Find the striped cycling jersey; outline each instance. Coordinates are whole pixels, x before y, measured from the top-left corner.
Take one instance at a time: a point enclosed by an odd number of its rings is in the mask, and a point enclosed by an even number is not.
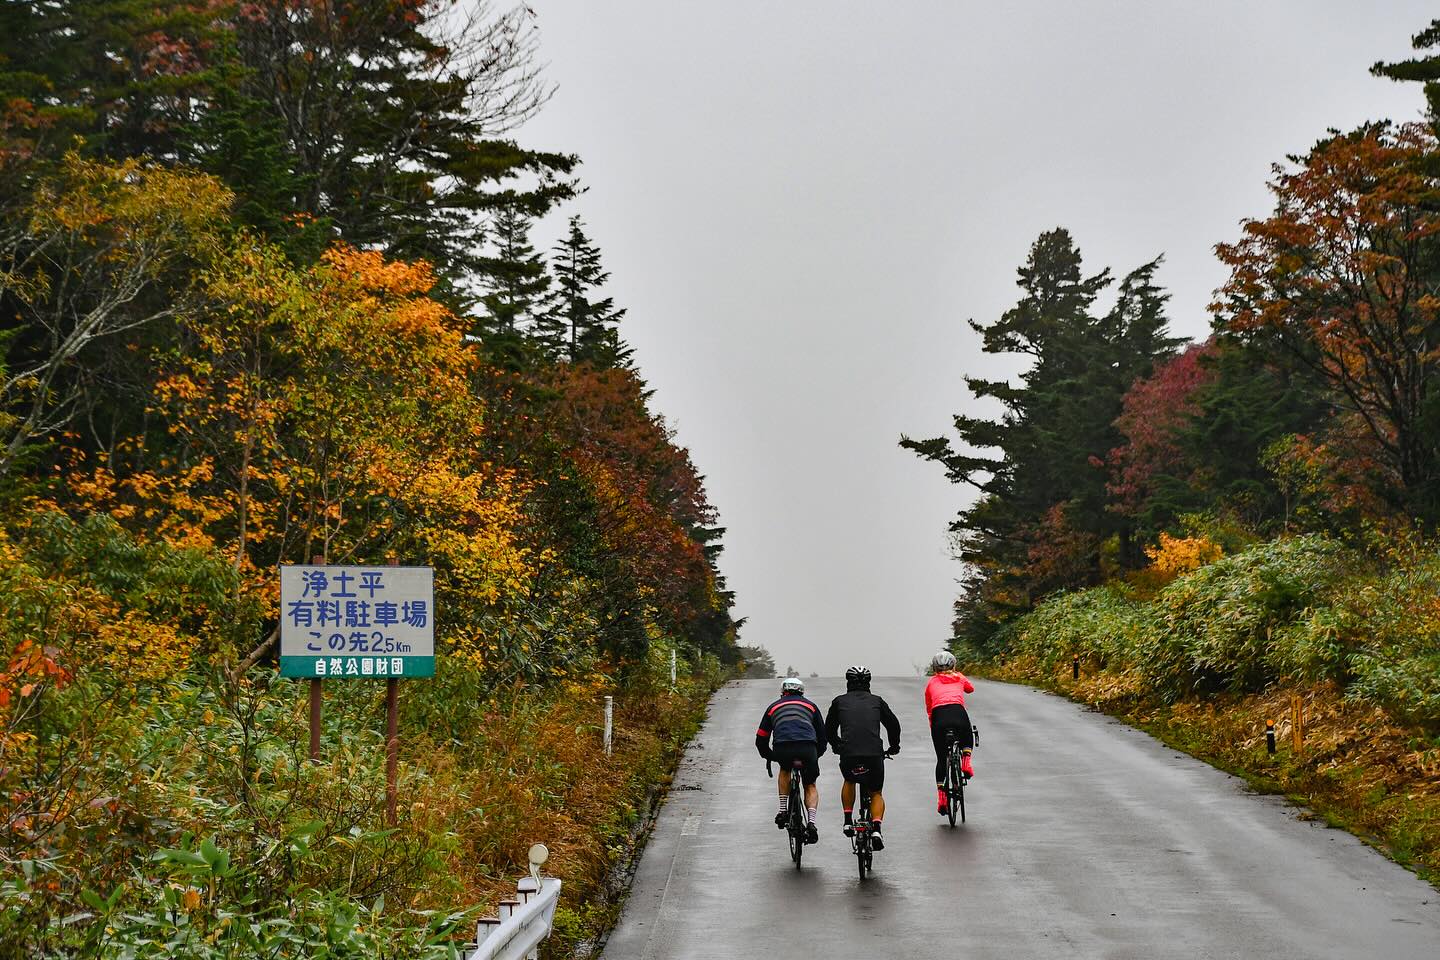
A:
[[[771,741],[775,744],[801,742],[813,742],[822,749],[826,741],[822,714],[818,706],[799,694],[787,694],[767,707],[757,730],[757,741]]]

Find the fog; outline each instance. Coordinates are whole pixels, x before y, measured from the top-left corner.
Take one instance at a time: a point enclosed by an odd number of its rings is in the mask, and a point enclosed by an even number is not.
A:
[[[1378,118],[1414,119],[1423,107],[1419,89],[1369,76],[1373,61],[1407,56],[1410,37],[1434,16],[1433,4],[1316,2],[847,2],[725,3],[532,0],[554,99],[515,136],[528,146],[577,152],[587,191],[558,214],[583,216],[613,275],[610,291],[630,312],[623,330],[662,410],[702,472],[727,532],[722,565],[746,621],[741,641],[770,648],[779,666],[829,674],[861,661],[881,673],[909,673],[947,638],[960,567],[950,556],[945,528],[968,494],[896,444],[900,433],[929,437],[947,431],[952,413],[975,407],[960,378],[1012,374],[1016,368],[980,353],[966,319],[990,323],[1018,298],[1014,274],[1039,232],[1061,225],[1072,231],[1092,272],[1108,266],[1121,274],[1163,252],[1173,331],[1194,338],[1208,333],[1207,303],[1224,276],[1211,247],[1236,236],[1241,219],[1267,212],[1270,168],[1335,129]]]

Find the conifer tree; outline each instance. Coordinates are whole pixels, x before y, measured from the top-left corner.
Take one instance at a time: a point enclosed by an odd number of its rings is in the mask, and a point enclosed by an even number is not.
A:
[[[1371,67],[1371,74],[1399,81],[1420,83],[1427,103],[1429,117],[1432,125],[1440,125],[1440,53],[1432,52],[1426,55],[1392,63],[1378,62]],[[1433,20],[1425,29],[1412,37],[1412,47],[1418,51],[1436,51],[1440,46],[1440,19]]]
[[[476,262],[482,273],[481,315],[475,332],[495,361],[508,366],[521,366],[536,353],[536,345],[544,346],[547,327],[537,327],[539,319],[553,313],[550,295],[551,280],[543,256],[534,249],[529,236],[533,222],[517,204],[500,207],[493,218],[487,250]]]
[[[584,362],[603,368],[626,365],[631,353],[619,338],[617,328],[627,311],[615,307],[613,298],[592,299],[593,294],[608,281],[610,274],[602,268],[599,248],[584,233],[584,224],[577,215],[570,218],[568,234],[553,249],[551,263],[556,282],[555,312],[546,322],[557,339],[551,355],[575,363]]]
[[[918,441],[904,437],[900,445],[944,466],[951,480],[977,489],[981,497],[952,523],[960,556],[976,573],[969,587],[973,599],[984,606],[980,621],[991,622],[1024,608],[1049,590],[1080,585],[1097,577],[1101,541],[1116,535],[1121,556],[1128,552],[1128,520],[1107,510],[1103,458],[1123,439],[1114,426],[1124,394],[1137,377],[1148,375],[1156,359],[1172,351],[1175,342],[1164,335],[1166,294],[1153,282],[1159,259],[1130,272],[1120,283],[1114,307],[1097,316],[1094,301],[1113,282],[1108,270],[1086,277],[1079,252],[1067,231],[1058,229],[1040,235],[1017,275],[1023,297],[993,325],[970,324],[981,335],[985,353],[1022,355],[1031,362],[1018,381],[965,379],[974,395],[999,401],[1005,411],[996,421],[962,414],[953,419],[961,444],[944,437]],[[976,618],[962,610],[961,620],[973,623]]]

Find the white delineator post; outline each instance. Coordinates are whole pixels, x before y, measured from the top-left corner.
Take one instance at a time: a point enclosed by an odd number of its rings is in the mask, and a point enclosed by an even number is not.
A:
[[[613,696],[605,695],[603,737],[604,751],[607,756],[612,755],[613,729]]]
[[[670,688],[673,693],[676,683],[677,655],[676,650],[672,648],[670,656]]]

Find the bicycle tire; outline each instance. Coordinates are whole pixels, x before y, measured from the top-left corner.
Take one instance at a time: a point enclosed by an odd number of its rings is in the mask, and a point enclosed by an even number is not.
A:
[[[792,772],[789,806],[790,816],[787,829],[789,834],[791,854],[797,870],[801,868],[805,843],[805,815],[803,811],[803,793],[797,787],[800,775],[798,770]]]
[[[960,822],[963,824],[966,818],[965,813],[964,790],[964,782],[962,778],[959,784],[957,799],[958,810]]]
[[[859,879],[863,881],[865,879],[867,866],[866,862],[868,854],[868,840],[862,839],[857,842],[856,850]]]
[[[952,828],[956,827],[957,804],[956,796],[957,784],[959,783],[958,770],[954,749],[952,748],[949,758],[946,789],[948,820]]]

